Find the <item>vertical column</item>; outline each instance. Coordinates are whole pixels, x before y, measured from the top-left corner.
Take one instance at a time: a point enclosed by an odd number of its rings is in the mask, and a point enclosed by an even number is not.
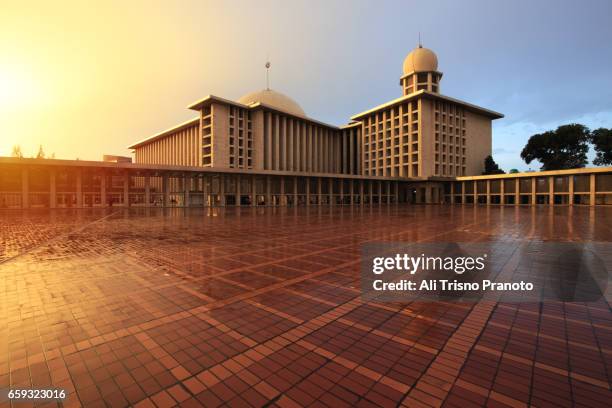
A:
[[[354,180],[352,179],[350,179],[350,205],[353,205],[354,203]]]
[[[554,205],[554,176],[550,176],[548,177],[549,191],[549,205]]]
[[[208,178],[206,174],[202,174],[202,183],[203,203],[204,207],[206,207],[210,206],[209,198],[208,183]]]
[[[294,129],[293,146],[294,151],[292,154],[294,158],[293,170],[298,172],[301,171],[301,160],[303,148],[302,141],[302,125],[299,121],[295,120],[294,125],[293,131]]]
[[[188,208],[189,206],[190,208],[190,195],[191,187],[192,177],[190,174],[186,174],[185,176],[184,174],[184,206]]]
[[[328,173],[329,151],[328,138],[326,129],[321,129],[320,149],[321,159],[321,172]]]
[[[319,171],[319,162],[318,139],[318,128],[315,126],[311,126],[312,130],[312,171],[318,173]]]
[[[324,146],[325,140],[324,130],[323,129],[319,129],[318,151],[319,159],[319,172],[325,172],[326,153],[325,150]]]
[[[361,137],[357,131],[356,135],[357,143],[357,147],[358,156],[356,164],[356,174],[362,175],[363,173],[362,165],[364,157],[364,155],[362,143],[362,135]]]
[[[309,206],[310,206],[310,185],[311,179],[312,178],[308,177],[306,179],[306,205]]]
[[[82,183],[82,170],[77,168],[76,173],[76,207],[78,208],[82,208],[83,206]]]
[[[536,177],[532,177],[531,180],[531,205],[536,205]]]
[[[385,182],[386,188],[386,198],[387,204],[390,204],[391,188],[391,181],[387,181]]]
[[[404,144],[403,140],[404,134],[404,112],[404,107],[407,105],[401,104],[398,106],[399,112],[399,134],[400,138],[399,143],[399,177],[406,177],[409,175],[404,172],[404,164],[405,166],[404,157]],[[395,135],[392,136],[395,137]]]
[[[344,191],[345,179],[338,179],[338,181],[340,184],[340,192],[339,190],[340,201],[341,205],[344,205]]]
[[[241,206],[241,178],[240,174],[236,174],[235,177],[236,186],[235,203],[236,206]]]
[[[426,204],[431,204],[432,202],[432,188],[430,185],[426,185],[425,190],[425,200],[424,200]]]
[[[308,149],[307,127],[305,123],[301,123],[300,128],[300,141],[301,151],[300,166],[299,171],[307,171]]]
[[[355,139],[353,136],[353,131],[352,129],[348,131],[348,135],[349,139],[348,141],[349,145],[349,173],[352,174],[356,174],[354,166],[355,165],[354,158],[355,154],[354,151],[354,147]]]
[[[317,179],[317,204],[320,205],[322,204],[322,179],[323,178],[319,177]]]
[[[516,178],[515,181],[515,205],[519,205],[520,203],[520,182],[519,178]]]
[[[124,188],[123,189],[124,205],[125,207],[129,207],[129,174],[127,170],[124,172],[123,183]]]
[[[256,206],[257,204],[257,200],[256,181],[256,177],[257,176],[253,175],[251,177],[251,206]]]
[[[163,198],[162,203],[163,207],[168,207],[170,203],[169,196],[169,178],[167,173],[162,174],[162,192]]]
[[[500,204],[503,205],[505,204],[505,179],[500,179]]]
[[[26,166],[22,170],[22,208],[29,208],[29,170]]]
[[[282,132],[280,132],[279,142],[280,160],[279,168],[282,170],[287,170],[287,152],[288,134],[287,130],[288,126],[288,119],[285,115],[281,119],[281,128]]]
[[[395,197],[395,204],[399,204],[399,191],[400,183],[401,182],[397,181],[395,183],[395,189],[394,193]]]
[[[280,196],[278,204],[281,206],[285,206],[286,205],[285,188],[285,176],[280,176]]]
[[[293,206],[297,206],[298,204],[298,177],[296,176],[294,177],[293,190]]]
[[[596,193],[596,178],[594,173],[590,174],[590,182],[589,203],[590,207],[595,205]]]
[[[382,205],[382,197],[383,183],[382,181],[378,181],[378,204],[379,206]],[[386,145],[386,142],[382,142],[385,143]],[[384,171],[386,171],[385,169]]]
[[[144,178],[145,198],[145,206],[149,207],[151,202],[150,197],[150,177],[147,173]]]
[[[359,188],[360,190],[359,195],[360,193],[360,205],[363,205],[364,203],[364,180],[359,180],[359,184],[360,184]]]
[[[304,124],[305,128],[305,141],[306,149],[304,167],[305,171],[312,172],[312,151],[313,147],[312,132],[312,126]]]
[[[349,129],[345,132],[341,131],[340,134],[342,146],[341,151],[342,156],[341,163],[341,167],[342,165],[341,171],[343,174],[347,174],[348,170],[347,153],[347,135],[350,131],[350,129]]]
[[[49,178],[50,185],[49,204],[49,208],[53,209],[57,207],[56,186],[56,170],[52,169],[49,174],[50,180]]]
[[[334,182],[333,178],[329,178],[328,182],[329,186],[329,193],[328,191],[329,199],[329,203],[328,203],[330,206],[334,204]],[[329,166],[328,169],[329,171]]]
[[[461,183],[461,201],[462,205],[465,204],[465,193],[466,183],[467,182],[463,181]]]
[[[569,190],[568,188],[569,194],[569,205],[572,206],[574,205],[574,178],[573,174],[568,176],[569,180],[568,179],[569,186]]]
[[[105,208],[108,204],[107,200],[106,187],[106,173],[102,170],[100,177],[100,188],[101,206]]]
[[[266,206],[270,206],[272,205],[271,188],[270,176],[265,176],[266,178],[266,190],[265,195],[266,193],[265,200],[265,204]]]
[[[280,123],[279,114],[274,114],[274,140],[272,148],[273,148],[273,154],[274,158],[273,163],[273,169],[277,171],[280,167]]]
[[[455,202],[455,198],[454,194],[455,194],[454,182],[452,180],[450,183],[450,204],[454,204]]]
[[[486,204],[489,205],[491,204],[491,180],[489,179],[487,180],[486,181]]]
[[[286,128],[287,132],[285,138],[286,136],[286,165],[285,170],[293,171],[294,160],[293,159],[294,151],[295,147],[293,142],[295,133],[294,130],[294,120],[288,118],[287,121],[288,122]]]
[[[333,173],[333,169],[332,162],[334,154],[334,148],[333,143],[332,136],[331,132],[327,129],[325,131],[326,144],[324,145],[327,147],[326,162],[326,172],[329,173]]]
[[[225,207],[226,203],[225,196],[225,177],[222,173],[219,176],[219,192],[218,190],[219,196],[219,202],[221,207]]]
[[[264,113],[265,117],[265,123],[266,125],[264,131],[264,146],[265,150],[264,159],[264,169],[273,169],[273,159],[272,161],[273,154],[272,145],[273,147],[272,134],[272,113]]]

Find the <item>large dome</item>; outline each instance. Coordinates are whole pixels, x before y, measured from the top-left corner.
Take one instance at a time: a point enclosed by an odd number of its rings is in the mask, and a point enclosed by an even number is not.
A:
[[[403,71],[404,75],[414,72],[422,72],[437,71],[438,65],[437,55],[429,49],[420,46],[410,52],[405,59],[403,63]]]
[[[260,103],[290,114],[305,117],[307,116],[299,104],[289,97],[281,93],[268,89],[258,91],[247,94],[238,99],[238,102],[247,105],[258,103]]]

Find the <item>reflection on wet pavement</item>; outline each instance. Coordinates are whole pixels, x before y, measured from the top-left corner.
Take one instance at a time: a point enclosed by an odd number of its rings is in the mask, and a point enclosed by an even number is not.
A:
[[[609,400],[612,353],[612,316],[608,302],[523,304],[482,302],[477,304],[425,303],[365,303],[360,299],[359,256],[361,243],[376,241],[438,242],[486,242],[511,248],[526,240],[611,241],[612,208],[527,207],[391,206],[355,208],[129,209],[0,211],[0,320],[0,387],[62,387],[71,393],[63,405],[108,406],[236,405],[279,406],[322,404],[330,406],[520,406],[606,406]]]

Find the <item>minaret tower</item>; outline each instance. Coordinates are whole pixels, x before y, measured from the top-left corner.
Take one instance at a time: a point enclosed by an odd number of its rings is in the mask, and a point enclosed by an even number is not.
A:
[[[439,83],[443,74],[437,70],[438,66],[438,62],[436,54],[429,49],[423,47],[419,40],[418,47],[413,50],[408,54],[403,63],[403,74],[400,80],[404,96],[422,90],[438,93],[440,92],[440,87]]]

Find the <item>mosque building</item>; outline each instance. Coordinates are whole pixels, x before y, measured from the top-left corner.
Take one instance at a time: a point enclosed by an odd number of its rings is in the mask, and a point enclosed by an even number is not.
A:
[[[210,95],[190,105],[189,109],[198,112],[195,118],[130,146],[135,152],[135,163],[184,165],[202,167],[254,170],[285,171],[308,174],[317,173],[408,178],[468,176],[481,174],[484,168],[484,158],[491,154],[492,120],[504,117],[499,113],[442,95],[440,91],[442,72],[438,71],[438,60],[434,52],[420,46],[408,54],[403,63],[403,74],[400,79],[402,96],[351,117],[347,125],[337,126],[324,123],[308,116],[297,102],[282,93],[269,89],[248,93],[235,101]]]
[[[482,175],[485,159],[492,152],[492,120],[503,118],[502,114],[441,94],[442,73],[438,69],[438,59],[434,52],[419,45],[406,56],[400,80],[402,96],[352,116],[345,125],[336,126],[311,118],[294,99],[269,88],[247,94],[235,101],[210,95],[188,106],[197,113],[193,119],[131,145],[135,157],[105,156],[103,161],[10,158],[0,157],[0,208],[34,208],[132,206],[194,207],[241,206],[363,205],[403,203],[448,203],[504,205],[612,204],[612,167],[495,175]]]

